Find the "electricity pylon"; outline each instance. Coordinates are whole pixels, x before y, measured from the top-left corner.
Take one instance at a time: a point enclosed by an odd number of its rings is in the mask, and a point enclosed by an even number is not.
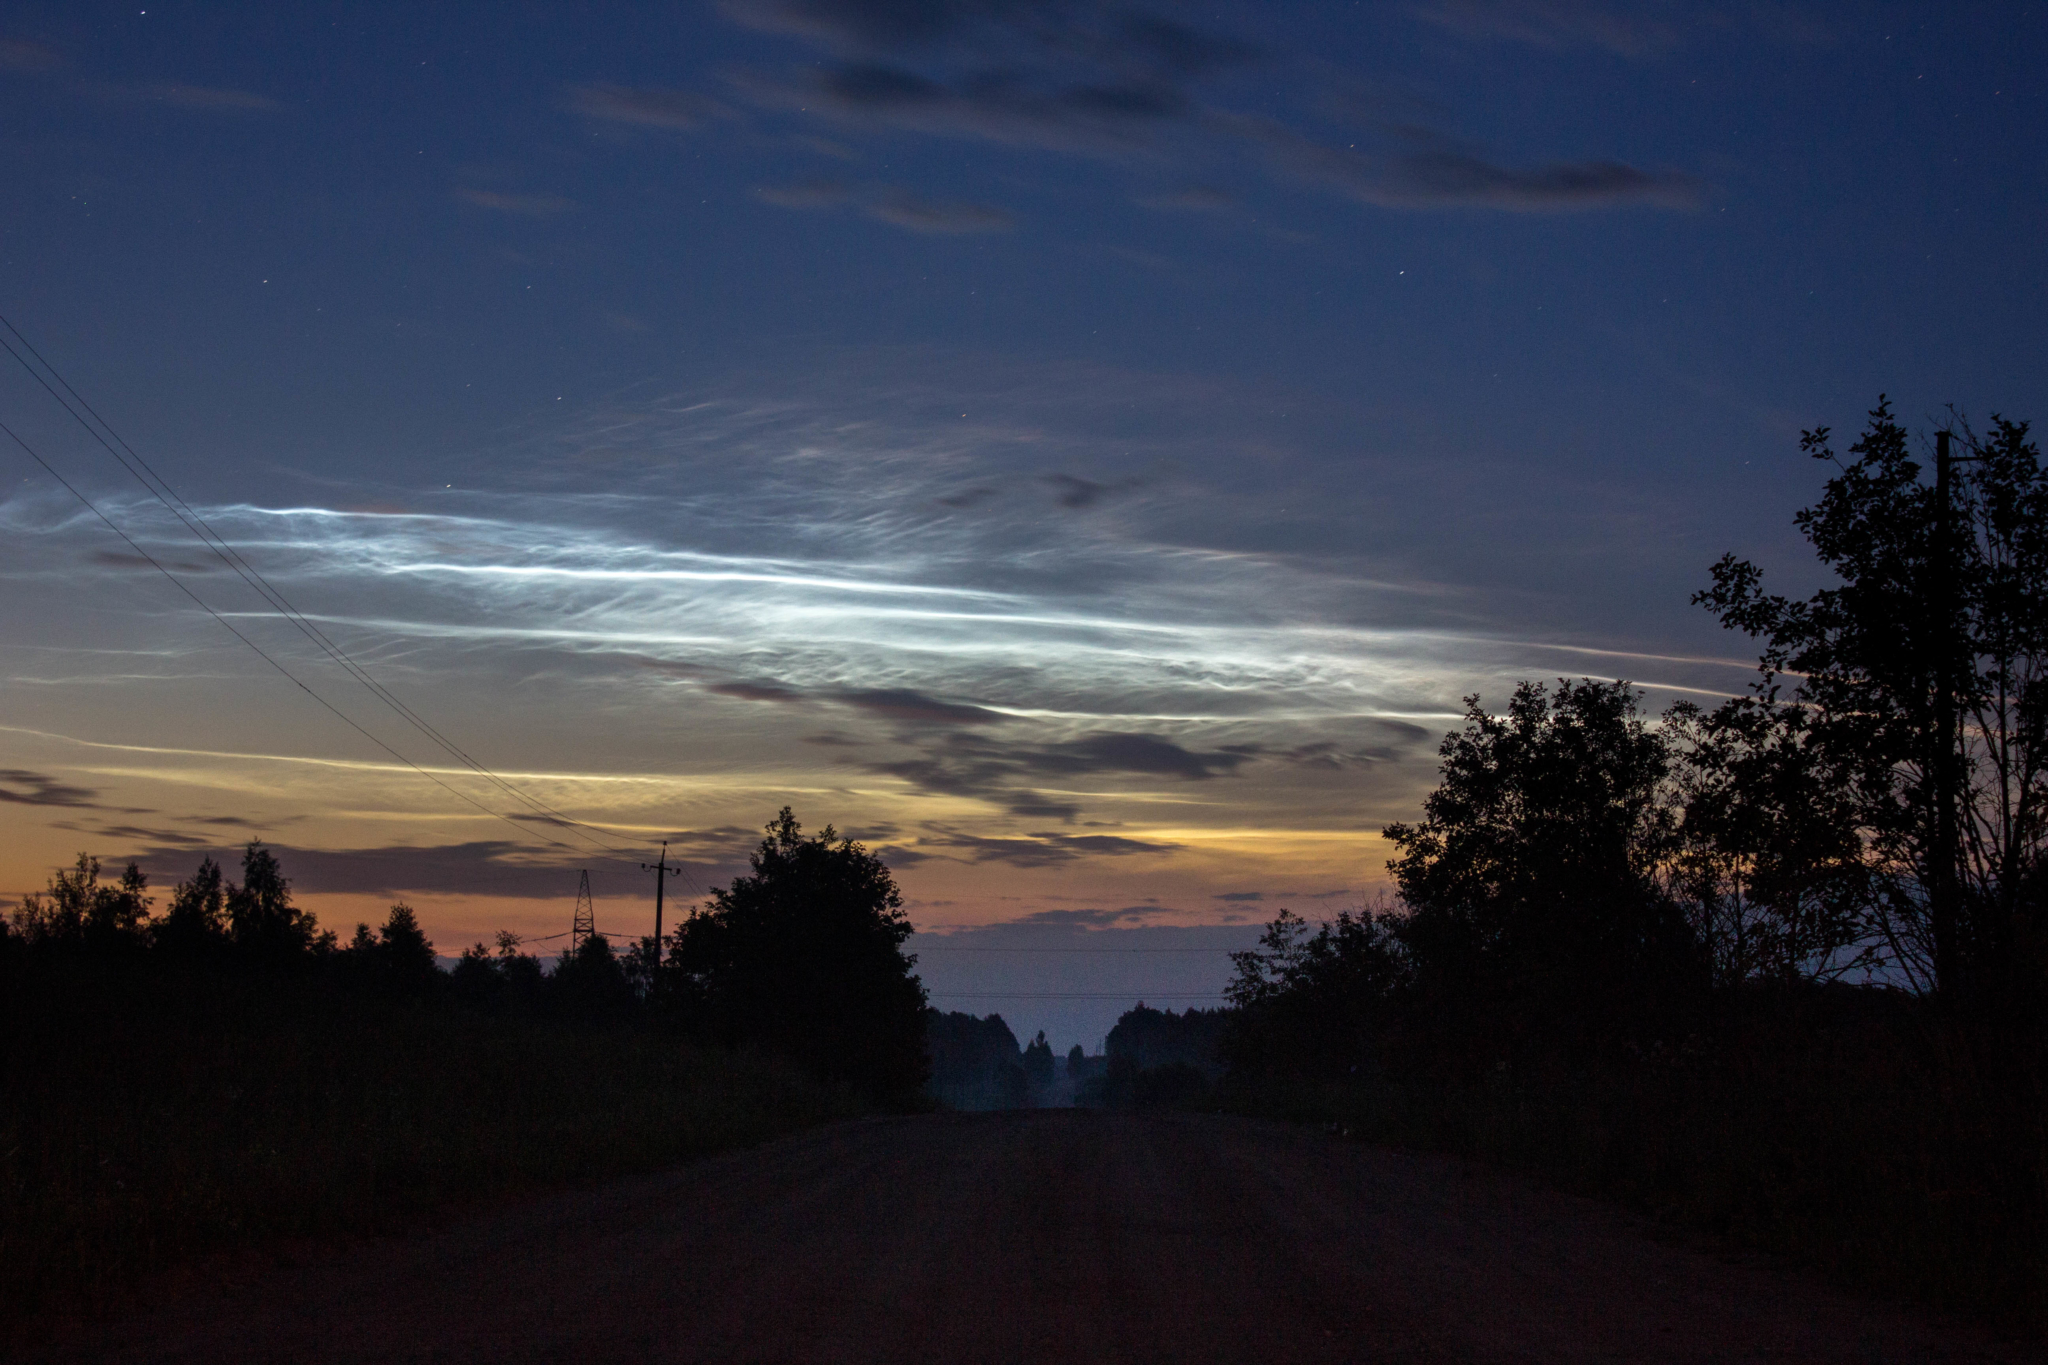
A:
[[[586,870],[580,873],[579,888],[572,922],[570,951],[572,956],[585,940],[594,934],[594,914],[588,874]]]

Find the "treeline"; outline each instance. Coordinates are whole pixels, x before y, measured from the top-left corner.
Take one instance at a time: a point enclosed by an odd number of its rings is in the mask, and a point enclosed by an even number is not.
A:
[[[1221,1051],[1228,1078],[1197,1099],[1319,1118],[1378,1137],[1497,1156],[1700,1225],[1827,1263],[1867,1284],[2042,1326],[2048,1311],[2048,607],[2048,485],[2024,426],[1998,421],[1985,439],[1957,432],[1958,458],[1927,480],[1904,432],[1883,405],[1841,460],[1821,430],[1805,446],[1838,467],[1821,500],[1797,519],[1836,584],[1801,602],[1767,594],[1755,566],[1726,557],[1696,601],[1763,644],[1754,689],[1710,709],[1682,702],[1653,724],[1625,683],[1521,684],[1499,715],[1468,698],[1465,725],[1442,743],[1440,781],[1416,822],[1387,826],[1396,898],[1315,927],[1283,911],[1253,951],[1237,954]]]
[[[454,1003],[527,1017],[594,1022],[619,1021],[631,1015],[641,993],[634,979],[637,959],[617,954],[602,936],[591,936],[550,968],[509,933],[499,933],[494,951],[477,943],[444,972],[411,907],[399,902],[377,930],[362,922],[345,943],[293,900],[290,882],[274,852],[253,840],[244,851],[241,882],[231,881],[212,857],[204,858],[191,878],[174,886],[160,915],[145,873],[131,861],[117,879],[103,880],[99,860],[85,853],[0,921],[0,975],[55,970],[64,962],[176,970],[211,977],[299,978],[387,1000]]]
[[[1220,1009],[1157,1010],[1141,1002],[1121,1015],[1106,1037],[1101,1068],[1080,1087],[1075,1100],[1082,1105],[1115,1108],[1201,1108],[1210,1102],[1212,1090],[1225,1071],[1223,1041],[1232,1021],[1228,1012]]]
[[[1021,1047],[1010,1027],[998,1013],[979,1018],[967,1013],[926,1010],[926,1043],[930,1066],[928,1093],[942,1106],[960,1111],[1049,1107],[1072,1102],[1076,1084],[1091,1071],[1090,1062],[1078,1044],[1063,1058],[1057,1058],[1042,1029],[1030,1043]]]
[[[381,927],[359,924],[345,943],[294,900],[280,860],[258,841],[247,846],[238,883],[208,857],[157,914],[146,874],[131,862],[117,879],[104,880],[99,862],[85,853],[0,921],[0,981],[60,971],[69,963],[240,979],[295,979],[383,1000],[458,1006],[492,1016],[588,1024],[627,1024],[685,1040],[778,1055],[830,1082],[849,1084],[879,1103],[912,1102],[927,1076],[924,991],[900,947],[911,933],[894,880],[880,860],[829,828],[808,837],[785,807],[752,857],[753,872],[717,889],[658,945],[650,936],[618,950],[602,935],[588,935],[550,967],[507,932],[491,947],[474,943],[444,972],[411,907],[396,903]]]
[[[1141,1001],[1122,1015],[1106,1037],[1103,1055],[1090,1056],[1076,1043],[1063,1058],[1055,1053],[1041,1029],[1031,1043],[1020,1047],[1011,1028],[998,1013],[979,1018],[963,1012],[927,1011],[927,1037],[931,1068],[929,1094],[945,1108],[971,1110],[1077,1106],[1096,1108],[1198,1108],[1224,1074],[1222,1041],[1231,1020],[1228,1011],[1191,1009],[1181,1013],[1150,1008]]]

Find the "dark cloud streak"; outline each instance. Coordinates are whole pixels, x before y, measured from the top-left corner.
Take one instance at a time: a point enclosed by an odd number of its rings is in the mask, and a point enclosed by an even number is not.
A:
[[[1071,835],[1053,831],[1040,831],[1012,837],[996,837],[972,835],[936,826],[921,841],[921,846],[960,850],[973,863],[999,862],[1026,869],[1067,864],[1085,857],[1113,857],[1174,852],[1183,847],[1176,843],[1147,841],[1107,835]]]
[[[98,794],[96,790],[65,784],[48,775],[29,770],[13,769],[0,769],[0,782],[9,785],[0,787],[0,803],[39,806],[101,809],[94,799]],[[25,791],[8,790],[8,786],[29,789]]]
[[[1613,4],[1602,0],[1429,0],[1415,6],[1415,13],[1425,21],[1467,39],[1518,42],[1553,50],[1589,45],[1629,59],[1657,56],[1679,45],[1681,9],[1670,3]],[[1709,7],[1697,6],[1694,13],[1711,12]]]
[[[1526,212],[1587,210],[1634,203],[1683,209],[1695,203],[1698,187],[1688,178],[1602,158],[1559,160],[1518,169],[1452,143],[1434,130],[1371,123],[1337,141],[1305,132],[1298,123],[1233,113],[1203,97],[1207,78],[1269,57],[1251,44],[1128,6],[1083,7],[1046,0],[766,0],[726,7],[738,22],[821,45],[837,59],[790,77],[741,74],[736,86],[756,104],[889,128],[1088,154],[1175,153],[1160,138],[1170,128],[1186,143],[1262,158],[1271,172],[1389,209],[1474,208]],[[1568,0],[1440,0],[1415,11],[1423,20],[1470,37],[1501,37],[1548,45],[1590,42],[1629,54],[1653,50],[1671,41],[1671,24],[1642,14]],[[1008,226],[999,210],[945,214],[886,200],[867,210],[875,217],[918,231],[976,231]],[[1295,83],[1313,89],[1325,80],[1303,67],[1293,71]]]

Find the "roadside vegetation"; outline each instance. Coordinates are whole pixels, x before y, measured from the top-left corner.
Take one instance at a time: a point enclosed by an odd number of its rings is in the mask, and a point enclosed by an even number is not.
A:
[[[162,913],[137,867],[108,882],[85,855],[0,924],[0,1322],[44,1313],[113,1311],[132,1289],[294,1240],[397,1230],[497,1197],[650,1169],[882,1106],[914,1104],[923,1072],[923,992],[896,946],[906,934],[886,867],[831,831],[805,838],[785,810],[743,876],[680,927],[658,962],[651,941],[620,953],[593,935],[549,968],[509,937],[471,948],[446,972],[406,905],[343,944],[294,901],[283,869],[268,848],[250,844],[238,883],[209,860],[172,892]],[[819,1039],[763,1025],[788,1018],[784,993],[808,993],[829,962],[865,964],[841,973],[837,1035]],[[776,962],[813,970],[777,973],[758,958],[772,943]]]
[[[1837,472],[1798,523],[1836,584],[1802,602],[1766,594],[1755,566],[1726,557],[1696,602],[1763,645],[1753,691],[1709,709],[1681,702],[1654,724],[1631,686],[1587,680],[1521,685],[1499,713],[1470,697],[1464,726],[1443,741],[1439,784],[1416,822],[1388,826],[1396,897],[1317,926],[1282,911],[1256,950],[1238,954],[1225,1025],[1209,1050],[1191,1044],[1171,1065],[1110,1057],[1126,1101],[1217,1107],[1321,1121],[1358,1136],[1493,1158],[1744,1243],[1789,1253],[1862,1286],[2036,1331],[2048,1328],[2048,617],[2048,483],[2025,427],[1998,421],[1986,438],[1955,432],[1955,461],[1932,480],[1883,404],[1843,459],[1819,430],[1804,445]]]

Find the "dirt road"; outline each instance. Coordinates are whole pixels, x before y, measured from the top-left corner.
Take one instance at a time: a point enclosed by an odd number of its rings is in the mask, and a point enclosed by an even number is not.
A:
[[[1048,1112],[871,1120],[822,1130],[655,1177],[540,1200],[426,1237],[369,1244],[266,1275],[68,1344],[66,1358],[134,1361],[847,1362],[1710,1361],[1892,1362],[2034,1359],[1757,1264],[1740,1264],[1655,1241],[1621,1213],[1452,1161],[1384,1152],[1293,1128],[1220,1118]]]

